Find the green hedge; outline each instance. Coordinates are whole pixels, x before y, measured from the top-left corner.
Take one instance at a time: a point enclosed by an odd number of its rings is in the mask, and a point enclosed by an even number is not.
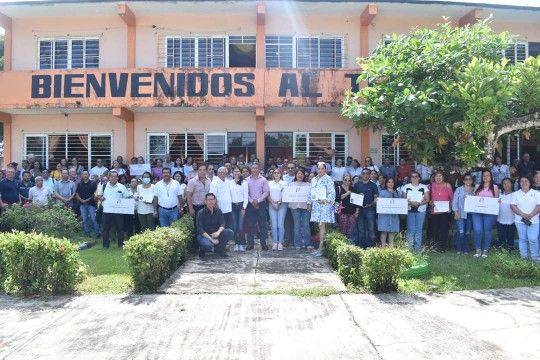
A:
[[[131,237],[124,247],[126,258],[133,278],[134,288],[136,292],[154,292],[179,265],[183,263],[186,257],[189,245],[192,241],[194,235],[193,222],[192,216],[185,215],[170,227],[164,228],[158,228],[152,231],[148,231]]]
[[[16,232],[10,233],[0,233],[0,290],[10,293],[22,295],[72,293],[77,285],[85,278],[85,266],[80,258],[78,249],[67,240],[54,238],[43,234]]]
[[[372,292],[386,292],[397,291],[398,287],[398,280],[403,271],[410,267],[414,261],[414,256],[408,251],[404,249],[394,248],[372,248],[365,250],[351,244],[347,238],[343,234],[336,232],[329,232],[326,237],[325,254],[331,264],[337,271],[342,280],[345,284],[354,288],[364,288]]]
[[[50,236],[62,238],[63,237],[69,237],[81,230],[81,223],[77,218],[74,212],[59,205],[51,204],[47,206],[32,206],[26,207],[16,204],[4,211],[0,217],[0,229],[3,231],[10,231],[15,230],[29,233],[33,232],[46,234]]]
[[[511,278],[532,279],[536,279],[540,281],[540,264],[534,263],[528,260],[522,259],[518,255],[513,255],[507,251],[503,250],[499,252],[492,252],[489,257],[485,260],[485,266],[494,274]]]

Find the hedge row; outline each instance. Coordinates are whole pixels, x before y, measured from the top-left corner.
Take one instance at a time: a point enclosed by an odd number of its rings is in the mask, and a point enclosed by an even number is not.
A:
[[[71,236],[81,230],[81,223],[77,218],[73,211],[62,206],[51,203],[47,206],[32,206],[26,207],[16,204],[3,211],[0,221],[0,230],[9,232],[14,230],[29,233],[33,232],[46,234],[50,236],[62,238]]]
[[[485,262],[485,266],[494,274],[511,278],[524,279],[534,279],[540,281],[540,264],[529,261],[530,260],[523,259],[504,250],[497,252],[492,252]]]
[[[331,264],[337,271],[343,282],[347,285],[357,288],[365,288],[372,292],[390,292],[398,290],[398,280],[402,272],[411,266],[414,261],[414,256],[408,251],[403,249],[386,247],[382,248],[371,248],[364,250],[354,245],[350,244],[349,240],[343,235],[337,232],[330,232],[326,237],[325,254]]]
[[[185,215],[180,219],[173,223],[172,227],[159,228],[136,235],[130,238],[124,246],[125,254],[131,273],[136,292],[154,292],[170,275],[185,259],[194,235],[193,219],[190,215]]]
[[[86,271],[85,265],[81,261],[77,247],[64,239],[58,239],[47,235],[32,233],[27,233],[15,231],[10,233],[0,233],[0,291],[27,296],[37,294],[51,294],[70,293],[74,292],[76,287],[84,278]]]

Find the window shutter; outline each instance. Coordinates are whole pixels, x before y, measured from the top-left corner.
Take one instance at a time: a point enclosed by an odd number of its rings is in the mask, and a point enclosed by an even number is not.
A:
[[[333,150],[334,148],[333,165],[337,159],[342,159],[344,163],[345,163],[347,152],[347,146],[346,135],[344,134],[334,134],[333,137]]]
[[[53,41],[51,40],[40,40],[39,43],[39,69],[52,69],[53,67]]]
[[[293,68],[293,38],[290,36],[266,36],[265,44],[266,52],[266,66],[269,68]]]
[[[212,163],[216,164],[220,162],[223,154],[226,153],[226,134],[207,134],[206,137],[205,147],[206,153],[206,160]]]
[[[46,135],[25,135],[24,140],[25,140],[24,147],[25,151],[24,152],[24,158],[28,158],[28,154],[33,154],[36,160],[38,160],[44,167],[48,167],[47,160],[47,153],[46,155],[47,147],[47,140]]]
[[[99,54],[100,52],[99,39],[87,39],[85,42],[85,68],[99,68],[99,58],[100,58]]]
[[[294,136],[294,152],[293,156],[297,158],[304,158],[308,156],[308,138],[307,140],[308,135],[305,133],[296,133]]]
[[[71,62],[71,68],[84,68],[84,57],[85,59],[84,53],[85,55],[84,46],[84,40],[74,40],[71,42],[72,52],[71,50],[72,55]]]
[[[157,159],[161,159],[163,160],[168,152],[168,140],[166,134],[148,134],[148,147],[147,151],[148,155],[148,160],[151,164]]]
[[[68,69],[68,49],[69,47],[68,40],[55,40],[54,43],[54,69]]]
[[[91,163],[87,166],[90,168],[95,165],[97,159],[101,159],[105,167],[111,168],[112,150],[112,139],[111,135],[90,135],[90,151],[88,161]]]

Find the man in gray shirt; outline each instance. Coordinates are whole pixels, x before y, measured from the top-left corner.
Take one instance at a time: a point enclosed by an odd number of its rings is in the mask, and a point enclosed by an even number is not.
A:
[[[54,192],[53,196],[57,199],[57,204],[72,208],[73,204],[73,200],[76,190],[75,183],[69,180],[69,174],[68,170],[64,169],[61,174],[62,178],[61,180],[56,182],[54,186]]]

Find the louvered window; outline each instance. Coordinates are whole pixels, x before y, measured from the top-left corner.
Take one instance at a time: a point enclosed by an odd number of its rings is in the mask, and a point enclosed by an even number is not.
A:
[[[294,152],[293,156],[296,158],[302,158],[304,157],[315,158],[322,155],[325,160],[334,164],[338,158],[345,160],[348,152],[347,141],[347,134],[343,133],[294,133],[294,145],[293,143]]]
[[[226,67],[226,41],[225,37],[166,37],[166,67]]]
[[[40,39],[38,43],[38,48],[39,54],[38,65],[39,69],[63,69],[86,68],[98,68],[99,64],[100,46],[98,38],[74,38],[72,39]]]
[[[504,56],[508,59],[510,63],[514,64],[519,62],[523,62],[528,56],[528,43],[526,42],[516,42],[513,44],[504,51]]]

